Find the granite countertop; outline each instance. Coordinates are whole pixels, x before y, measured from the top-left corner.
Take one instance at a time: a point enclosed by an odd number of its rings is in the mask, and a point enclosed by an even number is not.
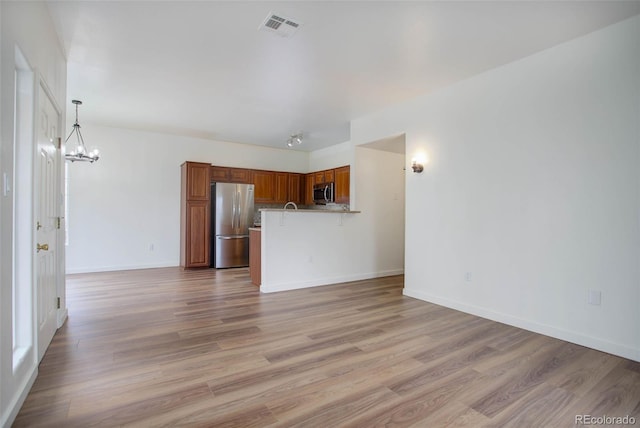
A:
[[[259,210],[262,211],[282,212],[295,213],[319,213],[342,214],[348,214],[361,213],[361,211],[341,210],[328,210],[306,209],[300,209],[296,210],[292,209],[285,209],[264,208]]]

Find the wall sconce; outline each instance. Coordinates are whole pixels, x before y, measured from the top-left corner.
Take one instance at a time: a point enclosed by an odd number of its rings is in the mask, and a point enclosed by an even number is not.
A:
[[[423,163],[419,162],[416,158],[412,159],[411,167],[414,173],[422,173],[424,169]]]

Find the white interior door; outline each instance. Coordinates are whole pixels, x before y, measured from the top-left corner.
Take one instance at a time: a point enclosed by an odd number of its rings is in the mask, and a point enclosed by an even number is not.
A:
[[[40,361],[52,339],[57,327],[57,298],[58,232],[60,225],[58,193],[58,177],[61,159],[59,144],[59,114],[45,90],[40,86],[39,101],[39,123],[37,136],[36,159],[36,210],[35,208],[37,249],[35,270],[38,331],[38,360]]]

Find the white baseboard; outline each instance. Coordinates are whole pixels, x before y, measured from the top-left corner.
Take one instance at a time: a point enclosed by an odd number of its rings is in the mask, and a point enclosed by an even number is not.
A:
[[[497,312],[484,308],[436,296],[416,290],[406,288],[402,291],[404,295],[481,317],[513,326],[537,333],[563,340],[619,356],[640,362],[640,349],[636,349],[622,344],[612,342],[598,338],[540,323],[535,321],[524,319],[507,314]]]
[[[101,272],[118,271],[126,270],[149,269],[154,268],[175,267],[179,266],[179,262],[173,261],[166,261],[164,262],[145,264],[123,265],[99,266],[68,268],[66,270],[66,274],[89,273]]]
[[[312,280],[276,283],[269,284],[263,282],[260,287],[260,291],[264,293],[268,293],[292,290],[327,285],[346,282],[370,279],[391,276],[400,275],[404,273],[404,269],[397,269],[374,272],[353,274],[331,277],[317,278]]]
[[[16,392],[9,405],[5,414],[1,415],[0,427],[7,428],[12,425],[20,410],[37,377],[38,372],[37,365],[34,365],[31,374]]]
[[[63,309],[59,309],[57,312],[57,328],[58,328],[62,327],[68,317],[68,310],[66,307]]]

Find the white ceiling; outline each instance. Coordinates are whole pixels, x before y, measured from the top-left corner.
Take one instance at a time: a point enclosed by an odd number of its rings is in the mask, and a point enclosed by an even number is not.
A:
[[[90,123],[284,148],[288,135],[302,131],[305,143],[295,149],[309,151],[348,141],[350,120],[532,54],[639,13],[640,1],[472,1],[468,2],[298,1],[224,1],[122,1],[49,1],[49,8],[68,57],[68,88],[70,123],[74,112],[70,99],[81,99],[80,122],[90,135]],[[257,29],[271,11],[303,23],[294,37],[286,38]]]

